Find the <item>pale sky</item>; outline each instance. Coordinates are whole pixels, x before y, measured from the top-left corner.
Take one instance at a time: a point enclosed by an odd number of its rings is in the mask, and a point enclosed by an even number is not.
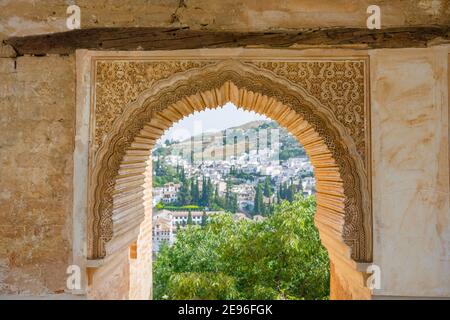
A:
[[[168,139],[183,140],[195,135],[207,132],[214,132],[241,125],[252,121],[261,120],[270,120],[269,118],[252,112],[239,109],[232,103],[228,103],[220,108],[214,110],[208,109],[201,112],[196,112],[189,116],[184,118],[169,129],[165,133],[162,137],[162,141]]]

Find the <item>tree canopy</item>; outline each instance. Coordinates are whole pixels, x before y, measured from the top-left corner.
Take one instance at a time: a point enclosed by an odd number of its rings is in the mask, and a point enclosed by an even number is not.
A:
[[[275,207],[274,213],[262,221],[258,222],[243,220],[234,221],[231,214],[212,216],[204,226],[189,226],[178,232],[176,242],[170,247],[166,246],[162,247],[154,264],[154,299],[327,299],[329,295],[329,265],[328,254],[321,244],[318,232],[314,225],[315,197],[304,198],[299,196],[292,202],[284,201]]]

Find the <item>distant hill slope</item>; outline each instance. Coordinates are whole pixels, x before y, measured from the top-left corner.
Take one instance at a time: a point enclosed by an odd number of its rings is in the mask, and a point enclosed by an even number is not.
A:
[[[233,148],[230,153],[234,153],[234,136],[238,138],[237,149],[237,153],[242,154],[245,150],[245,136],[251,137],[255,135],[257,131],[261,132],[266,129],[279,129],[278,135],[281,146],[280,151],[280,160],[286,160],[292,157],[304,156],[305,153],[303,148],[297,141],[287,130],[280,126],[275,121],[267,120],[260,120],[258,121],[253,121],[234,127],[226,128],[226,142],[227,148]],[[196,158],[202,153],[205,155],[216,155],[222,152],[224,147],[223,139],[224,131],[218,131],[216,132],[209,132],[199,135],[193,137],[196,142],[194,152]],[[170,154],[175,150],[188,150],[192,145],[192,137],[181,141],[174,142],[167,146],[156,147],[153,152],[154,155],[165,155]],[[254,147],[250,146],[250,150],[255,149]],[[205,161],[210,157],[206,156]]]

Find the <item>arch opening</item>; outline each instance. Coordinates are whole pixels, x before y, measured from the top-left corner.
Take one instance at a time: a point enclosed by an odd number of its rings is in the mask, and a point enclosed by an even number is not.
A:
[[[329,296],[329,262],[328,255],[322,245],[312,219],[315,212],[315,194],[313,169],[303,148],[289,132],[271,119],[227,104],[214,110],[206,109],[183,118],[164,133],[153,148],[153,213],[153,299],[323,299]],[[300,239],[294,255],[285,238]],[[268,243],[279,243],[275,247]],[[212,281],[218,285],[211,287]]]
[[[230,102],[242,109],[265,115],[279,123],[301,142],[315,169],[317,197],[317,212],[315,218],[322,242],[330,254],[332,274],[332,288],[338,288],[340,293],[332,289],[331,297],[368,297],[370,294],[364,284],[363,274],[357,270],[357,262],[369,262],[371,258],[370,202],[367,181],[364,176],[363,164],[357,153],[355,144],[331,111],[299,86],[279,78],[272,74],[236,61],[225,62],[176,75],[157,83],[150,89],[141,94],[138,100],[128,106],[120,119],[115,121],[112,130],[97,153],[91,186],[95,191],[91,203],[93,215],[89,220],[89,258],[96,259],[111,255],[137,240],[137,256],[145,259],[144,265],[152,261],[143,252],[149,248],[144,242],[145,235],[151,234],[151,194],[151,166],[150,155],[156,141],[170,126],[189,114],[209,108],[213,109]]]

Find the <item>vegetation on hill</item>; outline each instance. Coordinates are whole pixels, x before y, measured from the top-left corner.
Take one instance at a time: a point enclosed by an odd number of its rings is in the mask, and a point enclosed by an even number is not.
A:
[[[303,147],[299,143],[286,129],[280,126],[274,121],[268,120],[266,121],[254,121],[235,127],[227,129],[227,134],[231,137],[237,137],[237,141],[241,142],[238,146],[238,153],[240,154],[245,151],[244,136],[252,136],[249,130],[253,130],[260,131],[268,129],[278,129],[279,131],[278,135],[281,146],[279,152],[280,161],[285,161],[291,158],[296,157],[305,156],[306,154]],[[193,150],[194,154],[191,156],[197,159],[202,159],[201,153],[207,155],[216,154],[220,154],[224,143],[223,132],[206,133],[201,136],[194,137],[194,139],[199,139],[203,140],[200,148]],[[166,141],[164,146],[160,146],[153,151],[153,156],[163,156],[171,154],[175,150],[182,150],[183,147],[190,148],[191,146],[191,139],[181,141]],[[234,139],[225,139],[227,145],[234,144]]]
[[[153,161],[153,168],[154,172],[152,180],[152,186],[155,187],[161,187],[165,184],[171,182],[179,182],[179,173],[177,169],[172,167],[172,166],[165,164],[163,160],[162,162],[159,156],[158,158],[157,156],[156,161]]]

